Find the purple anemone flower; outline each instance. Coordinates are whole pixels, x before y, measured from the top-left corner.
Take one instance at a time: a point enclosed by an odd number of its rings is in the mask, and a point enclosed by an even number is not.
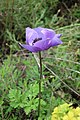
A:
[[[40,27],[32,29],[28,27],[26,29],[26,44],[20,44],[22,47],[32,52],[37,52],[46,50],[50,48],[51,47],[58,46],[56,45],[62,44],[62,41],[60,40],[61,34],[57,34],[51,29],[44,28]]]

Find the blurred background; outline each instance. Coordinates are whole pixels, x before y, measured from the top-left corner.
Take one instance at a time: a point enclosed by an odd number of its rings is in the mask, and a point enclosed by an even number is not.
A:
[[[27,120],[26,117],[30,120],[35,118],[35,111],[36,110],[32,111],[32,108],[28,109],[26,108],[25,110],[26,105],[24,106],[20,106],[22,105],[17,103],[20,102],[14,99],[17,99],[16,94],[19,94],[19,97],[24,90],[24,94],[25,93],[27,85],[26,84],[30,85],[34,83],[34,79],[38,79],[38,73],[37,69],[36,64],[32,55],[27,51],[26,51],[19,46],[18,42],[25,43],[25,31],[26,27],[30,27],[32,28],[42,26],[40,27],[50,28],[56,31],[56,33],[61,33],[62,35],[61,39],[63,42],[63,44],[57,47],[49,49],[49,50],[44,53],[43,51],[43,63],[47,66],[42,68],[44,68],[44,75],[47,80],[44,81],[45,85],[44,86],[43,95],[43,99],[45,102],[42,113],[43,118],[42,116],[41,120],[47,117],[49,119],[52,111],[55,106],[61,104],[63,100],[69,103],[70,102],[77,104],[79,107],[80,103],[80,0],[0,0],[0,98],[0,111],[1,109],[0,118],[2,120]],[[15,105],[10,101],[16,101]],[[46,94],[46,90],[48,94],[47,96]],[[28,88],[31,90],[32,87]],[[27,115],[27,111],[29,110],[28,114]],[[17,91],[15,90],[20,90],[16,93]],[[35,85],[34,88],[36,87]]]

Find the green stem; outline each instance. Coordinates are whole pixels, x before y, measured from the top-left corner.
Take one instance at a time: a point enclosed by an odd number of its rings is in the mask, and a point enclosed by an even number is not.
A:
[[[42,63],[41,52],[39,52],[39,57],[40,63],[39,70],[40,74],[39,87],[39,99],[38,112],[38,118],[40,115],[40,111],[41,99],[41,85],[42,73]]]

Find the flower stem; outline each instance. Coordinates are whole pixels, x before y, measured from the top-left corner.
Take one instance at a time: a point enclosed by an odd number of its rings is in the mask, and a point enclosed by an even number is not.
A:
[[[42,73],[42,63],[41,52],[39,52],[39,57],[40,63],[39,70],[40,74],[39,85],[39,99],[38,112],[38,118],[40,115],[40,111],[41,99],[41,85]]]

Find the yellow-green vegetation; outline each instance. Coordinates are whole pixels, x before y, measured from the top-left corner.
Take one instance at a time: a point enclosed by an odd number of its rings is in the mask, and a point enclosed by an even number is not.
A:
[[[71,107],[71,104],[69,104],[65,103],[55,108],[52,114],[52,119],[50,120],[80,120],[80,107],[76,107],[76,108]]]

